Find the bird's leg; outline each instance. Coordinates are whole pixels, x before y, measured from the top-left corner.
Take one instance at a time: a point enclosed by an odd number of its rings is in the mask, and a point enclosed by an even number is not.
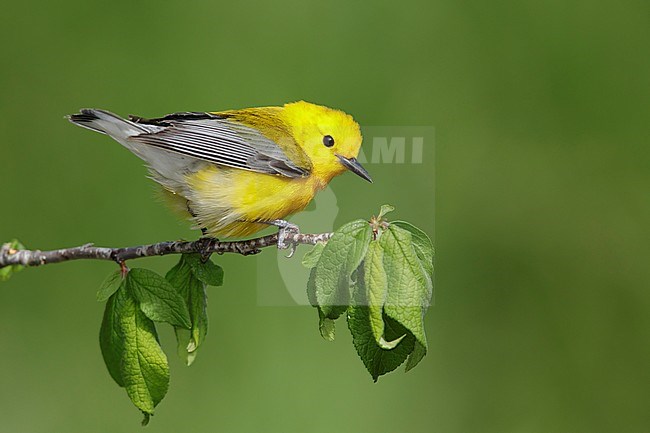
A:
[[[197,215],[193,210],[190,205],[189,199],[186,203],[186,208],[188,212],[194,219],[194,220],[198,222],[197,217]],[[207,235],[207,229],[204,227],[200,227],[202,234],[205,238]]]
[[[271,221],[263,221],[264,223],[272,225],[278,227],[278,240],[277,245],[279,249],[290,249],[290,254],[289,252],[288,258],[292,257],[295,251],[297,244],[293,242],[286,242],[288,236],[295,234],[300,233],[299,227],[296,225],[285,220],[279,219]]]
[[[208,235],[207,228],[201,226],[200,228],[202,235],[201,242],[202,240],[202,245],[200,253],[202,263],[205,263],[210,257],[212,253],[208,251],[213,241],[218,242],[220,241],[216,238],[213,238]],[[191,216],[196,220],[197,216],[191,207],[189,200],[186,203],[186,207]]]

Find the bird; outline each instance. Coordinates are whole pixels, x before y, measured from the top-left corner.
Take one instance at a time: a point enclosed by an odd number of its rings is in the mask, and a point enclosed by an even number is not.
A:
[[[290,232],[299,232],[299,228],[284,219],[304,209],[319,191],[325,188],[334,177],[349,171],[372,183],[370,175],[357,159],[362,140],[359,124],[348,114],[342,111],[303,101],[297,101],[278,106],[257,107],[213,112],[178,112],[153,119],[131,115],[127,119],[103,109],[82,109],[79,113],[66,116],[73,124],[108,135],[144,161],[150,177],[162,187],[163,195],[173,209],[190,219],[205,237],[233,239],[247,237],[269,226],[278,226],[278,248],[288,248],[284,241]]]

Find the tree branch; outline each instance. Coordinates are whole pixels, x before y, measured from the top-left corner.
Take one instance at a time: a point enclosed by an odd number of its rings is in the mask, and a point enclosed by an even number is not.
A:
[[[14,250],[9,243],[3,244],[0,250],[0,268],[13,265],[36,266],[73,260],[89,259],[114,261],[120,263],[130,259],[171,254],[198,253],[205,255],[212,253],[235,253],[246,255],[259,253],[264,248],[278,244],[278,233],[253,239],[238,241],[226,241],[222,242],[212,238],[202,238],[195,241],[184,241],[164,242],[146,245],[120,248],[98,247],[88,244],[80,246],[49,251],[31,250]],[[314,245],[318,242],[325,242],[331,237],[332,233],[311,234],[291,233],[286,236],[285,243],[294,245],[299,244]]]

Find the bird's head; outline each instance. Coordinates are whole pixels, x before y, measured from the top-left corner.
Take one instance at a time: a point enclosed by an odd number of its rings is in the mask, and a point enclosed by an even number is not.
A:
[[[292,130],[292,135],[313,163],[312,175],[327,183],[334,177],[346,171],[351,171],[366,180],[372,182],[368,173],[358,161],[357,158],[362,141],[359,124],[349,115],[341,111],[302,101],[284,105],[283,116]]]

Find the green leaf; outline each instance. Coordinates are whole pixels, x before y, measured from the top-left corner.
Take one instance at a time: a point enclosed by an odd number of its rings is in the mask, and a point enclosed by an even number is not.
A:
[[[0,268],[0,281],[5,281],[9,279],[13,274],[19,272],[25,267],[21,265],[13,265]],[[11,254],[18,251],[26,249],[22,244],[18,240],[14,239],[12,241],[5,243],[1,247],[3,251],[7,251]]]
[[[187,298],[189,289],[188,282],[190,279],[194,278],[192,269],[186,260],[186,256],[184,253],[180,258],[178,263],[167,272],[165,278],[173,287],[177,289],[178,293],[185,299]]]
[[[399,323],[384,314],[385,330],[385,337],[390,340],[398,340],[403,337],[394,348],[390,350],[384,349],[378,345],[369,324],[370,322],[369,307],[356,305],[349,308],[347,314],[348,326],[353,338],[353,343],[358,354],[374,381],[377,381],[378,377],[395,369],[401,365],[414,348],[415,339],[411,333]]]
[[[11,266],[6,266],[2,268],[0,268],[0,281],[6,281],[15,273],[20,271],[25,267],[21,265],[9,265]]]
[[[416,366],[423,358],[426,354],[427,348],[420,343],[419,341],[415,341],[415,346],[413,351],[408,357],[405,369],[405,372],[407,372]]]
[[[418,257],[412,244],[412,236],[410,232],[392,224],[380,235],[379,242],[384,252],[383,262],[388,282],[388,292],[383,312],[400,323],[413,334],[420,344],[426,349],[427,345],[424,327],[424,313],[429,304],[431,295],[431,281]]]
[[[223,279],[224,273],[222,268],[210,260],[202,261],[200,254],[195,253],[191,254],[184,254],[183,256],[188,264],[189,264],[195,277],[206,284],[213,286],[221,286],[223,283]]]
[[[159,344],[154,322],[146,316],[128,290],[122,290],[126,295],[118,306],[117,323],[120,333],[123,338],[123,356],[121,362],[121,373],[123,384],[133,404],[145,414],[153,414],[155,406],[163,399],[167,391],[169,383],[169,369],[167,359]]]
[[[305,267],[310,269],[316,267],[319,259],[326,244],[322,242],[319,242],[314,245],[315,246],[304,255],[301,263]]]
[[[330,319],[335,319],[347,309],[350,301],[350,287],[352,274],[357,268],[365,256],[372,234],[371,228],[367,221],[357,220],[343,226],[336,231],[324,247],[317,264],[315,276],[316,300],[324,315]]]
[[[99,302],[103,302],[107,300],[112,294],[116,292],[122,283],[123,279],[120,269],[109,274],[102,283],[98,291],[97,292],[96,297]]]
[[[426,233],[409,223],[404,221],[393,221],[390,225],[395,225],[410,232],[412,236],[412,244],[417,255],[425,270],[426,274],[432,282],[433,279],[434,269],[433,258],[434,260],[434,248],[431,240]],[[416,341],[414,351],[409,356],[407,360],[406,367],[407,372],[416,366],[426,354],[427,348],[418,341]],[[425,298],[423,304],[423,314],[424,314],[432,296],[431,292],[425,294]]]
[[[167,272],[165,279],[174,287],[187,303],[189,299],[189,290],[190,282],[196,279],[192,271],[191,267],[187,262],[185,253],[180,258],[178,263]],[[191,361],[187,349],[190,344],[191,336],[191,330],[181,327],[174,327],[177,343],[177,352],[180,358],[185,360],[186,365],[190,365]]]
[[[191,255],[182,255],[178,263],[167,273],[165,277],[184,299],[188,307],[191,324],[189,332],[185,329],[180,327],[175,327],[176,336],[178,344],[178,353],[185,361],[188,366],[192,364],[195,359],[197,350],[204,340],[208,331],[207,300],[206,283],[197,277],[191,263],[197,261],[195,257],[187,257]]]
[[[120,315],[123,310],[126,299],[129,296],[123,281],[116,292],[109,297],[106,303],[99,336],[101,352],[106,366],[112,378],[121,388],[125,385],[122,376],[121,366],[125,351],[124,344],[124,336],[120,326]]]
[[[208,328],[207,301],[206,285],[202,281],[196,280],[192,280],[189,286],[189,291],[188,304],[192,323],[191,330],[191,338],[187,346],[187,352],[195,352],[207,335]]]
[[[426,233],[409,223],[404,221],[394,221],[390,223],[410,232],[412,236],[412,243],[416,253],[423,265],[428,275],[433,279],[434,267],[433,263],[434,255],[434,248],[431,240]]]
[[[377,218],[380,219],[381,219],[387,214],[393,211],[394,211],[395,207],[391,205],[385,204],[381,206],[380,211],[380,212]]]
[[[316,268],[312,267],[310,273],[307,285],[307,294],[310,304],[317,309],[319,317],[319,330],[321,337],[328,341],[335,341],[335,324],[334,320],[327,318],[318,305],[316,297],[316,293],[315,278]]]
[[[323,339],[330,341],[335,341],[335,321],[326,317],[320,309],[318,309],[319,317],[319,331]]]
[[[315,275],[316,271],[315,267],[316,267],[326,243],[319,242],[309,251],[305,254],[302,260],[303,267],[304,266],[311,269],[310,275],[307,286],[307,294],[311,305],[317,308],[319,316],[319,331],[322,338],[328,341],[335,341],[335,324],[334,320],[327,318],[319,307],[316,297]]]
[[[318,302],[316,296],[316,286],[315,281],[316,269],[315,267],[311,269],[309,278],[307,284],[307,296],[309,301],[312,306],[318,308]]]
[[[141,310],[150,319],[156,321],[169,323],[175,326],[180,326],[186,328],[191,328],[191,321],[185,299],[180,294],[166,279],[152,271],[142,268],[133,268],[128,273],[126,279],[127,285],[138,302]]]
[[[145,419],[148,420],[147,414],[153,414],[155,406],[160,402],[167,392],[169,381],[169,370],[167,359],[160,346],[153,321],[146,316],[138,305],[125,279],[116,291],[108,298],[100,331],[100,346],[105,363],[111,376],[119,386],[124,387],[133,404],[145,414]]]
[[[376,342],[382,346],[385,341],[384,334],[383,308],[385,303],[388,289],[386,274],[383,265],[383,250],[378,241],[371,241],[364,261],[363,281],[360,287],[365,287],[366,291],[365,295],[365,300],[369,309],[370,324]]]

